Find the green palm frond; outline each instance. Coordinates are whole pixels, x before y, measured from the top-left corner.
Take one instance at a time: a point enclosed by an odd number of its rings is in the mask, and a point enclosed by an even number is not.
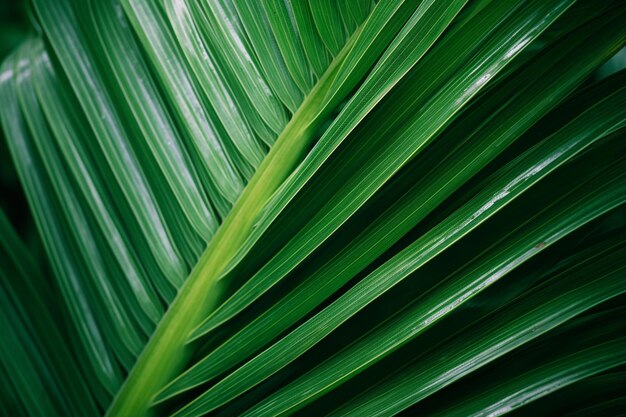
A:
[[[622,1],[562,0],[378,0],[31,0],[35,31],[5,59],[0,70],[0,124],[45,251],[45,259],[37,259],[0,210],[0,414],[33,416],[127,416],[429,415],[433,416],[611,414],[624,407],[626,251],[626,70],[597,70],[626,45],[626,8]]]

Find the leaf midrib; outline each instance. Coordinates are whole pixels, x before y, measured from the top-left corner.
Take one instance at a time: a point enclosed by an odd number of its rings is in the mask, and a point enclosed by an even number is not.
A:
[[[303,158],[313,139],[317,128],[327,118],[337,99],[336,95],[327,94],[353,42],[348,41],[340,53],[333,61],[322,78],[316,84],[280,135],[211,241],[155,330],[107,412],[108,417],[132,415],[138,417],[151,415],[150,407],[154,396],[185,364],[190,355],[190,349],[186,342],[190,333],[208,313],[216,307],[224,285],[218,279],[250,233],[259,214],[273,193]],[[358,34],[358,28],[353,35],[353,40]]]

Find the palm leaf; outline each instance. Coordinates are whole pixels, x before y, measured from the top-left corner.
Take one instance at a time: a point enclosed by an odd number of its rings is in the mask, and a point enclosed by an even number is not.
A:
[[[0,73],[0,119],[17,173],[45,249],[46,259],[36,260],[0,210],[0,348],[1,412],[10,415],[49,416],[354,415],[487,415],[516,412],[549,415],[573,411],[604,412],[623,405],[624,338],[624,208],[626,192],[626,71],[608,75],[595,71],[624,47],[626,9],[620,1],[562,0],[340,1],[144,0],[32,0],[34,21],[39,29],[4,60]]]

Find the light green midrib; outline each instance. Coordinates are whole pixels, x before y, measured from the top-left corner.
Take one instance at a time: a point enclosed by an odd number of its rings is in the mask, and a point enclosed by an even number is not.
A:
[[[353,43],[348,41],[341,52],[334,60],[324,75],[316,84],[280,135],[211,241],[155,330],[107,412],[106,417],[140,417],[153,415],[150,404],[158,391],[177,375],[189,358],[190,350],[186,344],[189,334],[216,306],[223,284],[217,279],[249,235],[258,215],[273,193],[303,158],[313,139],[316,130],[340,99],[331,93],[332,103],[328,103],[327,94],[340,67]],[[352,39],[358,35],[358,28]]]

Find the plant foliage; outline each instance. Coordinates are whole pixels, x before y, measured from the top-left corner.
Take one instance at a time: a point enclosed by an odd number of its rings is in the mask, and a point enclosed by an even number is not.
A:
[[[338,0],[31,0],[35,32],[4,60],[0,73],[0,123],[46,253],[45,262],[36,260],[0,210],[0,414],[9,416],[149,416],[406,415],[594,415],[615,413],[626,406],[625,376],[626,354],[626,71],[595,78],[596,70],[626,45],[626,6],[623,1],[567,0]]]

